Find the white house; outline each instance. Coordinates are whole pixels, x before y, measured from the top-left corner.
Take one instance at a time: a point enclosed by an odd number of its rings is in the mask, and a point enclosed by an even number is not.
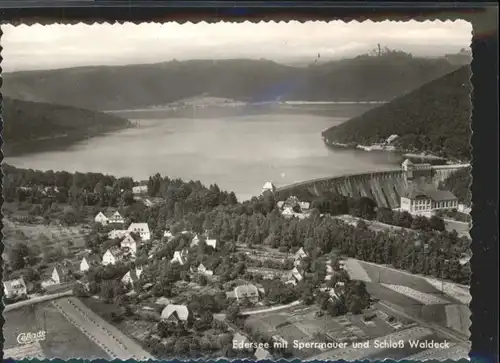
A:
[[[99,261],[98,257],[94,255],[89,255],[91,256],[87,256],[83,257],[80,263],[80,270],[81,272],[85,272],[89,270],[91,266],[94,266],[98,264],[100,262]]]
[[[295,266],[291,273],[292,277],[298,282],[302,281],[304,277],[302,272],[296,267]]]
[[[146,223],[131,223],[131,224],[128,229],[128,232],[133,233],[131,232],[138,234],[140,237],[142,241],[146,241],[150,240],[151,236],[148,224]]]
[[[69,280],[69,273],[68,269],[63,266],[59,264],[56,264],[53,269],[51,276],[51,280],[53,280],[55,284],[60,284]]]
[[[108,233],[108,238],[111,239],[118,239],[123,237],[129,232],[126,230],[113,230]]]
[[[130,285],[132,286],[139,280],[142,273],[142,268],[137,268],[129,271],[123,276],[122,280],[121,280],[124,285]]]
[[[130,252],[131,256],[135,256],[137,251],[137,243],[131,235],[127,233],[124,238],[120,243],[120,247],[126,251]]]
[[[207,276],[211,276],[213,275],[213,271],[208,269],[202,264],[200,264],[197,269],[197,272],[203,275]]]
[[[273,183],[268,181],[268,182],[265,183],[262,188],[262,194],[263,194],[268,191],[272,193],[274,193],[276,190],[276,188]]]
[[[197,234],[193,237],[193,238],[190,245],[191,247],[195,246],[199,244],[200,240]]]
[[[27,293],[27,288],[24,280],[22,277],[17,279],[7,280],[3,282],[4,286],[4,291],[6,299],[7,298],[11,298],[20,296],[28,294]]]
[[[302,246],[295,254],[295,256],[294,254],[295,259],[302,259],[308,257],[308,255],[303,248]]]
[[[109,264],[113,265],[118,262],[122,260],[123,260],[124,254],[122,250],[119,247],[115,246],[107,250],[103,256],[102,263],[104,265],[109,265]]]
[[[116,211],[109,219],[109,223],[116,223],[123,224],[125,222],[124,219],[118,211]]]
[[[161,315],[161,319],[164,320],[171,322],[176,323],[183,321],[187,321],[189,317],[189,311],[186,305],[180,305],[168,304],[162,311]]]
[[[243,285],[237,286],[234,290],[234,295],[238,301],[243,300],[241,299],[247,298],[251,301],[256,302],[259,298],[259,294],[258,290],[256,286],[252,284],[245,284],[247,285]]]
[[[106,226],[109,222],[108,218],[101,212],[100,212],[95,216],[94,221],[97,223],[99,223],[104,226],[105,224]]]
[[[165,232],[164,230],[164,237],[168,239],[169,240],[173,238],[174,237],[172,233],[171,234],[170,230],[166,230]]]
[[[176,251],[175,250],[174,255],[170,262],[173,263],[180,263],[178,264],[183,265],[185,264],[187,259],[188,253],[187,249],[183,249],[182,251]]]
[[[146,185],[140,185],[138,186],[134,186],[132,189],[132,193],[135,194],[143,194],[148,192],[148,186]]]
[[[211,246],[215,251],[217,248],[217,240],[215,239],[207,239],[206,241],[206,245],[209,246]]]

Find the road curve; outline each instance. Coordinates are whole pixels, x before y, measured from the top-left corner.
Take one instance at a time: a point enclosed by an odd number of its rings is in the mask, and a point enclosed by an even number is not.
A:
[[[152,355],[143,349],[140,345],[113,326],[105,321],[99,316],[87,307],[79,300],[75,298],[65,298],[51,302],[65,318],[79,329],[106,352],[112,359],[118,359],[125,360],[129,359],[142,360],[155,359]]]

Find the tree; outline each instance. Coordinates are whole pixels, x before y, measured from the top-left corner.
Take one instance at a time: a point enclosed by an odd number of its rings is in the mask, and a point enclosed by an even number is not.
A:
[[[429,221],[430,227],[433,230],[440,231],[444,231],[446,228],[443,218],[433,215],[430,219]]]
[[[30,258],[30,252],[27,244],[22,242],[16,244],[11,247],[10,252],[10,264],[14,270],[21,269],[28,265]]]
[[[226,316],[228,320],[228,321],[233,322],[237,319],[240,313],[240,308],[238,304],[232,304],[227,310]]]

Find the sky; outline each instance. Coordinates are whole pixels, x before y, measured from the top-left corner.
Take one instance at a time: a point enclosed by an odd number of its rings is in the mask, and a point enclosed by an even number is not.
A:
[[[417,56],[437,56],[457,52],[462,48],[469,48],[472,36],[472,25],[465,21],[385,22],[349,22],[338,21],[328,22],[301,22],[240,23],[184,23],[102,24],[88,25],[84,24],[70,25],[2,25],[2,67],[5,72],[22,70],[51,69],[90,65],[119,65],[162,62],[172,60],[242,58],[258,59],[263,58],[282,63],[290,63],[314,60],[319,53],[322,61],[352,57],[367,52],[379,45],[412,53]]]

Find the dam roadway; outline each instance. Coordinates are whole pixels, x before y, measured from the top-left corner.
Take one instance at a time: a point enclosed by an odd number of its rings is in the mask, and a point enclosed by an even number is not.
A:
[[[275,193],[280,200],[304,191],[317,196],[327,191],[346,196],[355,197],[368,197],[374,200],[378,206],[388,207],[392,209],[400,207],[400,198],[408,188],[408,182],[404,170],[400,168],[395,169],[365,173],[350,174],[338,176],[315,179],[296,183],[281,187],[276,189]],[[470,166],[469,164],[457,164],[455,165],[448,165],[432,166],[432,180],[428,181],[437,187],[440,182],[444,180],[457,170]]]

